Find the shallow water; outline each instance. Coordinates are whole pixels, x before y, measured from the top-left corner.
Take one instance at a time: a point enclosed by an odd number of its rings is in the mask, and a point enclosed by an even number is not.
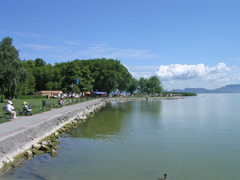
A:
[[[157,179],[167,172],[169,180],[190,180],[194,179],[203,180],[213,180],[240,179],[240,158],[239,154],[240,150],[240,110],[239,106],[240,100],[240,94],[201,94],[196,97],[190,97],[180,100],[149,101],[129,102],[114,102],[110,103],[86,122],[77,128],[73,129],[60,138],[61,144],[58,151],[59,155],[54,158],[47,154],[41,155],[27,161],[19,168],[7,175],[4,180],[30,179],[33,180],[63,180],[67,179],[94,180],[146,180]]]

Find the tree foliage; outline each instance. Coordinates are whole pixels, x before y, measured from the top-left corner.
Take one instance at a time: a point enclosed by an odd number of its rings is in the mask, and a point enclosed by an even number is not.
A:
[[[161,93],[162,91],[162,89],[161,82],[157,76],[152,76],[148,79],[147,84],[148,88],[148,92],[152,94],[153,95],[157,93]]]
[[[157,93],[161,93],[163,89],[162,88],[161,82],[159,78],[156,76],[151,76],[149,79],[141,77],[138,82],[138,89],[140,93],[144,93],[151,94],[153,95]]]
[[[147,79],[142,77],[139,79],[139,85],[138,89],[140,93],[147,93],[148,92],[147,83]]]
[[[103,58],[101,59],[97,59],[85,60],[79,61],[80,66],[88,66],[91,73],[95,81],[94,80],[93,86],[93,90],[103,91],[109,93],[117,89],[121,91],[126,91],[131,85],[131,79],[132,77],[125,66],[121,65],[120,61],[111,59],[107,59]]]
[[[22,61],[20,61],[18,51],[13,45],[12,42],[12,38],[8,37],[5,37],[0,43],[0,87],[2,96],[1,97],[1,103],[3,100],[3,95],[7,89],[7,96],[12,97],[14,97],[20,89],[21,85],[25,80],[27,76],[27,74]]]
[[[35,78],[33,75],[33,67],[35,66],[32,60],[30,60],[26,62],[25,61],[23,62],[24,66],[24,68],[25,68],[27,72],[27,76],[25,81],[23,83],[21,87],[20,93],[19,94],[23,95],[34,94],[35,90],[36,83]]]
[[[46,65],[46,63],[43,59],[39,58],[38,58],[36,59],[35,59],[34,63],[36,67],[42,67]]]
[[[138,83],[139,83],[137,79],[133,78],[132,77],[132,82],[130,88],[129,86],[128,91],[130,94],[131,96],[138,88]]]
[[[35,79],[35,91],[46,90],[61,90],[69,93],[73,91],[75,93],[95,90],[110,93],[110,92],[118,89],[120,91],[128,91],[133,82],[132,81],[132,76],[129,72],[126,67],[121,64],[120,61],[111,59],[101,59],[79,60],[78,59],[69,62],[57,63],[53,66],[49,64],[46,64],[44,60],[37,58],[36,60],[32,60],[24,61],[27,67],[29,72],[29,84],[31,79]],[[26,89],[21,92],[31,92],[30,90]],[[78,84],[75,83],[79,77],[80,79]],[[34,77],[30,79],[31,75]]]

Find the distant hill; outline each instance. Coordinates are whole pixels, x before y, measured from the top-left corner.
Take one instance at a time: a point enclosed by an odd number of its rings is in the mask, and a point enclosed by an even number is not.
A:
[[[227,85],[223,87],[211,90],[210,90],[203,88],[186,88],[183,90],[179,89],[175,89],[174,91],[177,92],[183,92],[198,93],[240,93],[240,84],[234,84],[230,85]]]
[[[240,93],[240,84],[234,84],[230,85],[227,85],[224,87],[213,90],[217,93]]]

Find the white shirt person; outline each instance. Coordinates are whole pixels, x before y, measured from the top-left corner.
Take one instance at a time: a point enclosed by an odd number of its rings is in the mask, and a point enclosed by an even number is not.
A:
[[[12,105],[12,102],[9,100],[7,105],[5,107],[7,112],[10,112],[8,113],[13,114],[13,119],[16,119],[16,114],[15,109]]]

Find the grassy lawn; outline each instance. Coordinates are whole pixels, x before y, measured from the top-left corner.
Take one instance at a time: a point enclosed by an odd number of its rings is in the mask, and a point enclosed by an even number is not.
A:
[[[50,103],[51,107],[51,109],[54,108],[58,108],[62,107],[58,105],[59,98],[54,98],[50,99],[16,99],[12,100],[13,104],[14,107],[17,113],[17,116],[27,116],[19,113],[22,111],[22,103],[26,101],[32,109],[32,113],[33,115],[36,114],[46,111],[50,110],[50,108],[49,107],[45,107],[41,106],[43,105],[42,101],[46,101]],[[3,103],[0,102],[0,123],[7,122],[11,120],[7,117],[4,117],[4,113],[3,108],[7,103],[8,100],[5,99]],[[86,101],[88,100],[85,98],[74,98],[73,100],[70,98],[65,98],[64,101],[66,101],[66,106]],[[88,99],[89,101],[90,99],[90,98]]]

